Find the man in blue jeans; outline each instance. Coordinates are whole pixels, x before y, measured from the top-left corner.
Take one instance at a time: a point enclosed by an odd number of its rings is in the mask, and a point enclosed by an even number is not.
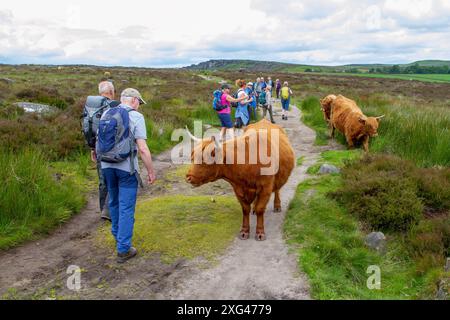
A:
[[[112,225],[112,233],[116,241],[118,256],[117,263],[123,263],[137,255],[137,251],[132,245],[132,238],[133,234],[135,209],[139,180],[139,171],[131,172],[131,168],[139,169],[137,156],[130,156],[125,161],[118,163],[111,163],[101,162],[102,171],[107,185],[109,196],[109,207]],[[130,124],[130,129],[135,139],[137,148],[136,153],[138,152],[147,170],[149,183],[153,184],[155,180],[155,176],[152,163],[152,157],[146,142],[147,138],[145,120],[142,114],[138,112],[140,105],[146,104],[141,95],[136,89],[129,88],[124,90],[121,95],[121,104],[119,107],[129,110]],[[134,166],[130,165],[133,160]]]

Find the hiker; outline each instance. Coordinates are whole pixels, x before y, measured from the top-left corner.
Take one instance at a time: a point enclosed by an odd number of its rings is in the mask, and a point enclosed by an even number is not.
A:
[[[257,98],[256,99],[255,90],[255,84],[251,82],[249,82],[246,87],[245,90],[246,94],[251,98],[251,101],[247,106],[249,117],[250,120],[250,115],[253,113],[255,120],[256,118]]]
[[[271,90],[273,89],[274,85],[273,81],[271,77],[268,77],[267,83],[268,84],[266,85],[271,87]],[[271,91],[271,96],[273,92]]]
[[[268,110],[270,118],[270,120],[274,125],[275,123],[275,122],[273,118],[272,101],[272,95],[271,90],[272,92],[272,88],[271,86],[267,86],[265,90],[260,96],[260,103],[263,109],[263,118],[265,118]]]
[[[222,85],[221,105],[225,108],[217,112],[219,118],[221,122],[221,140],[225,142],[227,131],[231,131],[231,138],[235,137],[234,136],[233,123],[231,117],[231,102],[235,103],[240,102],[247,98],[244,96],[240,98],[234,99],[230,94],[231,87],[226,83]]]
[[[138,112],[140,106],[146,103],[137,89],[129,88],[123,91],[121,95],[121,104],[116,108],[108,110],[104,113],[100,122],[98,139],[96,152],[102,168],[109,194],[109,207],[112,223],[111,231],[116,241],[117,249],[117,263],[123,263],[137,255],[137,251],[132,245],[135,209],[138,187],[142,183],[139,173],[139,166],[137,156],[139,154],[147,171],[149,184],[153,184],[156,178],[153,167],[151,154],[146,142],[147,134],[144,116]]]
[[[96,157],[95,148],[98,125],[103,112],[109,108],[117,107],[121,102],[114,100],[115,96],[115,89],[113,84],[109,81],[101,81],[98,86],[99,96],[90,96],[87,98],[83,115],[83,130],[87,144],[91,150],[91,160],[96,163],[99,183],[98,185],[99,195],[100,218],[103,220],[111,221],[108,206],[108,192],[102,172],[100,162],[97,161]]]
[[[264,77],[261,77],[260,86],[261,92],[264,91],[267,86],[267,82],[266,84]]]
[[[293,94],[291,89],[290,89],[287,81],[285,81],[282,88],[281,89],[281,94],[282,114],[282,119],[284,120],[288,120],[288,114],[290,102],[291,95]]]
[[[257,102],[259,99],[259,95],[261,92],[262,91],[261,86],[262,85],[261,82],[261,78],[258,77],[256,80],[255,84],[254,85],[254,89],[256,100]]]
[[[246,88],[247,90],[247,85],[244,80],[238,79],[240,80],[236,80],[236,86],[240,88],[237,93],[237,99],[245,98],[238,103],[237,108],[235,115],[236,123],[235,127],[238,128],[246,127],[250,121],[249,108],[249,103],[253,101],[247,93]]]
[[[276,79],[276,91],[277,99],[280,99],[281,83],[279,79]]]

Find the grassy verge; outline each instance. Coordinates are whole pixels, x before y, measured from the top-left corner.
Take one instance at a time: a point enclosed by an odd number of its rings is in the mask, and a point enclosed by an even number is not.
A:
[[[92,189],[92,183],[88,183],[88,176],[92,176],[92,172],[88,168],[88,156],[79,156],[78,161],[52,163],[47,161],[40,152],[30,149],[18,154],[13,154],[9,152],[0,152],[0,179],[2,183],[0,187],[0,249],[6,249],[36,237],[51,230],[56,226],[67,220],[71,215],[79,211],[85,203],[85,193]]]
[[[150,200],[139,202],[136,209],[135,235],[133,240],[136,248],[142,252],[160,254],[163,262],[171,262],[179,258],[185,258],[189,259],[200,256],[210,259],[226,248],[236,235],[240,225],[240,207],[235,197],[225,196],[187,196],[175,195],[162,197]],[[114,249],[114,240],[110,233],[109,227],[104,227],[101,231],[98,239],[100,244]]]
[[[342,175],[324,175],[306,181],[299,185],[296,195],[289,208],[284,228],[288,243],[298,252],[299,266],[307,275],[310,281],[313,298],[320,299],[432,299],[436,297],[437,285],[440,281],[444,281],[443,289],[448,291],[449,274],[443,273],[443,257],[448,246],[448,231],[446,226],[449,217],[441,217],[437,220],[423,219],[408,232],[385,231],[388,241],[385,254],[379,254],[364,245],[364,236],[371,231],[370,226],[360,221],[357,215],[352,213],[347,207],[330,195],[343,187],[344,181]],[[381,290],[368,290],[367,281],[369,276],[367,268],[374,265],[381,268]],[[379,171],[378,176],[385,176],[381,167],[374,165]],[[359,201],[368,202],[373,200],[358,197]],[[341,159],[346,157],[346,152],[342,151]],[[354,156],[347,154],[349,160]],[[433,199],[432,195],[427,197]]]

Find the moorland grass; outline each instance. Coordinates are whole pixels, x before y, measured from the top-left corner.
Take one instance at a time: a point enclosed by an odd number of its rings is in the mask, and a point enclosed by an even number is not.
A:
[[[6,151],[0,153],[0,179],[2,183],[0,187],[0,249],[5,249],[14,246],[27,240],[36,238],[40,234],[45,233],[66,220],[73,214],[79,211],[85,203],[85,194],[92,188],[92,184],[86,184],[86,175],[91,174],[87,168],[87,160],[81,155],[79,162],[61,162],[50,164],[40,152],[35,150],[27,149],[17,155]]]

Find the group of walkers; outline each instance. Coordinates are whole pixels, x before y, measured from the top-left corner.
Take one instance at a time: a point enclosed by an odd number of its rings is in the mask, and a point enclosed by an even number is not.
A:
[[[222,85],[220,92],[216,91],[213,106],[217,113],[221,123],[221,139],[226,140],[227,131],[232,138],[234,135],[234,128],[244,128],[249,125],[252,120],[257,121],[257,109],[261,107],[265,119],[268,113],[271,122],[275,124],[273,113],[273,91],[275,90],[277,99],[280,99],[282,107],[282,120],[287,120],[290,102],[290,99],[293,93],[287,81],[282,84],[278,78],[275,82],[270,77],[266,80],[262,77],[257,79],[255,83],[239,79],[235,83],[238,89],[236,93],[232,95],[231,93],[232,87],[226,83]],[[232,106],[236,108],[234,124],[231,115]]]

